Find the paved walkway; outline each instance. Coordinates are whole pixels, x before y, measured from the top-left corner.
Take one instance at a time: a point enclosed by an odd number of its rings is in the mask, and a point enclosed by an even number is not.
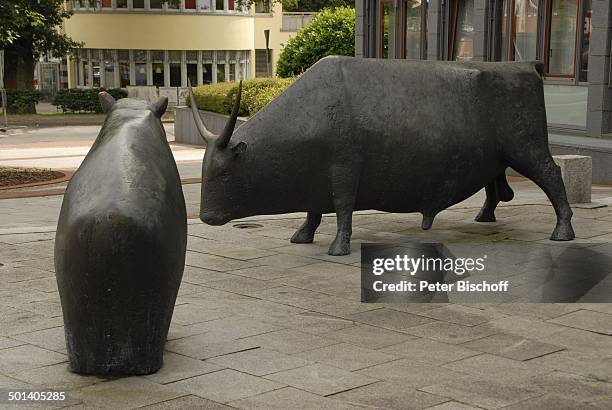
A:
[[[155,375],[117,379],[78,376],[68,372],[59,299],[53,272],[53,238],[62,196],[0,200],[0,389],[53,389],[67,392],[69,399],[56,407],[126,409],[130,408],[171,409],[185,408],[338,409],[379,408],[404,409],[468,409],[479,408],[540,409],[612,409],[612,308],[605,304],[360,304],[359,243],[407,238],[434,238],[445,243],[548,243],[554,214],[541,192],[529,182],[513,180],[516,200],[499,208],[497,224],[479,224],[472,221],[483,199],[481,194],[440,214],[431,231],[421,232],[419,216],[363,212],[355,217],[353,253],[345,257],[329,257],[326,252],[336,228],[333,216],[325,216],[313,245],[290,245],[289,238],[302,221],[303,215],[250,218],[261,227],[241,230],[233,223],[215,228],[190,218],[187,263],[166,347],[165,366]],[[575,210],[574,222],[579,243],[601,247],[612,239],[612,207]],[[199,185],[183,185],[190,214],[198,211]],[[594,198],[604,201],[612,197],[612,188],[595,188]]]

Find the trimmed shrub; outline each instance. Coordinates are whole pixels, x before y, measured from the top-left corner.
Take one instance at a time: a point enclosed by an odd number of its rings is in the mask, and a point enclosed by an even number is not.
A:
[[[278,77],[287,77],[299,75],[323,57],[331,55],[354,56],[355,30],[355,10],[347,7],[339,7],[331,9],[325,9],[316,15],[311,22],[298,31],[295,37],[290,38],[282,49],[276,68]]]
[[[116,99],[116,100],[127,97],[127,92],[125,89],[117,88],[113,89],[95,88],[82,89],[76,88],[71,89],[65,89],[58,91],[52,104],[60,108],[64,112],[91,112],[102,113],[103,111],[99,101],[98,93],[102,91],[106,91]]]
[[[243,88],[239,115],[246,117],[252,116],[279,95],[293,83],[297,78],[262,78],[243,81]],[[228,115],[231,111],[238,91],[238,82],[233,83],[221,83],[206,85],[193,89],[194,96],[199,109]],[[190,105],[188,99],[186,104]]]
[[[41,92],[36,90],[6,90],[7,96],[7,112],[11,114],[36,114],[36,105],[42,98]],[[1,98],[0,103],[1,105]]]

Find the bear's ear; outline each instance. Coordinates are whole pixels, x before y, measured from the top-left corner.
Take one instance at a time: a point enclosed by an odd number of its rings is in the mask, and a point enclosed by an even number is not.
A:
[[[168,98],[166,97],[160,97],[156,102],[151,105],[151,109],[154,114],[160,119],[165,112],[167,108],[168,104]]]
[[[104,91],[99,93],[99,101],[101,105],[103,112],[106,113],[110,112],[113,106],[115,105],[116,101],[111,95]]]

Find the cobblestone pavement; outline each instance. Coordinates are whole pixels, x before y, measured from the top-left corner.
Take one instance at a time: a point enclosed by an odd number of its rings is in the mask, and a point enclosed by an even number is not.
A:
[[[360,304],[359,244],[363,241],[388,241],[406,237],[433,238],[444,243],[547,243],[554,221],[552,208],[530,182],[512,181],[517,199],[498,208],[498,223],[479,224],[472,221],[482,201],[482,194],[439,214],[431,231],[420,231],[420,216],[365,212],[355,215],[353,254],[334,258],[326,253],[335,231],[334,216],[325,216],[313,245],[293,245],[287,241],[302,221],[302,215],[249,218],[261,227],[241,229],[233,223],[215,228],[190,219],[187,263],[166,347],[165,366],[155,375],[117,379],[79,376],[68,372],[59,299],[53,271],[53,239],[61,196],[0,200],[0,389],[53,389],[67,392],[68,400],[54,406],[76,408],[220,409],[233,408],[290,409],[420,408],[445,409],[499,408],[518,409],[612,409],[612,304]],[[612,239],[612,207],[573,210],[578,243],[602,247]],[[197,212],[199,190],[197,185],[185,185],[189,213]],[[594,188],[594,199],[606,202],[612,195],[611,188]],[[51,402],[37,407],[49,409]]]

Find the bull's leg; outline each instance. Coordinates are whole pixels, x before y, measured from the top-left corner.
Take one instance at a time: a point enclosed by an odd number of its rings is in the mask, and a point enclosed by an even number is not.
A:
[[[545,157],[539,158],[531,163],[523,163],[519,160],[515,165],[509,164],[519,172],[533,181],[546,193],[554,208],[557,218],[557,224],[550,238],[551,240],[560,241],[566,241],[574,239],[575,235],[571,223],[572,211],[567,200],[565,188],[562,180],[560,168],[554,162],[549,153]]]
[[[290,241],[293,243],[312,243],[314,239],[315,232],[321,222],[322,214],[318,213],[308,212],[306,220],[299,229],[295,232]]]
[[[352,233],[352,215],[354,208],[359,180],[358,179],[356,170],[357,166],[342,166],[338,165],[331,168],[332,201],[337,217],[337,234],[328,251],[328,255],[338,256],[350,254],[350,241]]]
[[[508,202],[513,199],[514,193],[508,184],[505,173],[501,174],[492,182],[485,187],[486,195],[485,203],[476,218],[474,219],[479,222],[495,222],[496,218],[494,212],[500,201]]]

